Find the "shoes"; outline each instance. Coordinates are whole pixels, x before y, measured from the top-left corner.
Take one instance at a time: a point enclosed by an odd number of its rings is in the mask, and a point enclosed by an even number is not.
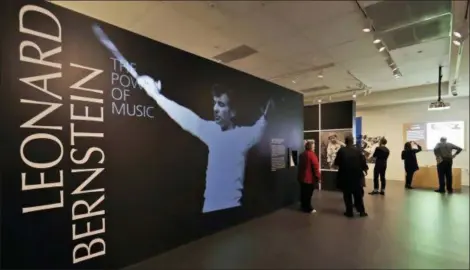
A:
[[[383,190],[378,193],[381,195],[385,195],[385,190],[384,192]]]
[[[358,215],[361,217],[366,217],[369,215],[365,212],[363,212]]]
[[[413,189],[413,187],[411,186],[405,185],[405,189]]]
[[[436,189],[438,190],[435,190],[435,192],[443,194],[444,192],[445,194],[445,191],[440,189]]]
[[[353,218],[354,217],[353,213],[345,212],[344,215],[345,216],[349,218]]]
[[[372,190],[374,191],[367,193],[370,195],[376,195],[380,193],[376,190]]]
[[[447,193],[449,194],[453,194],[453,190],[448,190]]]

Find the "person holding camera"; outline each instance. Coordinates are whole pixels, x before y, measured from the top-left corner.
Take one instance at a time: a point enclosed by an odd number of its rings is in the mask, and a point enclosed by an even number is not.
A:
[[[407,189],[412,189],[412,182],[414,174],[419,168],[417,160],[416,154],[422,151],[422,147],[414,141],[410,141],[412,142],[406,142],[404,146],[404,149],[401,154],[401,157],[404,162],[404,166],[406,174],[405,187]],[[412,147],[416,145],[416,148]]]

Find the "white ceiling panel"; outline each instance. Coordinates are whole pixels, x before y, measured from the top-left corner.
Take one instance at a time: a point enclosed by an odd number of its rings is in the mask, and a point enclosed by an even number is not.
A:
[[[255,71],[253,70],[261,69],[269,63],[271,63],[272,62],[268,60],[268,58],[258,53],[249,56],[229,63],[228,65],[234,68],[248,72]]]
[[[55,1],[52,3],[63,6],[89,16],[108,22],[113,22],[113,24],[129,30],[133,30],[133,26],[142,18],[148,15],[149,10],[151,10],[161,2],[156,1]]]
[[[385,63],[385,58],[381,53],[377,53],[370,57],[358,58],[347,61],[341,62],[340,64],[356,76],[361,76],[359,77],[368,76],[374,69],[374,75],[377,71],[384,70],[387,75],[392,75],[391,71],[386,62]]]
[[[362,31],[364,20],[363,15],[357,12],[351,12],[343,16],[337,17],[333,20],[324,21],[320,23],[314,24],[304,27],[301,31],[311,40],[317,43],[321,48],[327,48],[353,41],[359,38],[366,36],[370,39],[372,39],[371,35],[363,32]]]
[[[283,20],[294,25],[301,30],[313,24],[326,21],[333,21],[348,13],[356,11],[357,8],[353,1],[331,1],[271,1],[269,5],[265,7],[267,11],[277,15]]]
[[[420,61],[425,60],[431,58],[435,59],[440,57],[440,63],[444,65],[448,65],[450,38],[443,38],[437,40],[419,44],[392,51],[390,53],[392,57],[397,64],[400,69],[402,64],[416,61]]]
[[[358,1],[363,8],[364,6],[364,8],[368,6],[376,4],[382,1]]]
[[[309,54],[315,52],[316,50],[314,43],[309,40],[305,37],[301,35],[297,34],[292,34],[280,39],[278,39],[272,42],[259,46],[253,47],[258,50],[260,53],[268,55],[271,58],[280,60],[284,61],[290,59],[290,56],[295,55]]]
[[[221,25],[228,23],[234,19],[226,14],[223,14],[220,10],[216,8],[214,3],[209,1],[167,1],[162,2],[182,15],[189,17],[194,20],[210,28],[215,28]]]
[[[261,78],[268,79],[270,79],[276,77],[281,76],[291,71],[291,68],[280,62],[272,60],[267,60],[265,66],[261,68],[256,69],[250,72],[252,74]]]
[[[400,69],[400,70],[404,77],[408,77],[411,75],[422,73],[423,70],[427,70],[434,69],[436,78],[437,78],[438,74],[438,68],[443,62],[443,57],[441,56],[433,56],[435,57],[431,57],[417,61],[408,61],[398,65]],[[448,57],[449,56],[445,56],[446,61]]]
[[[264,7],[266,3],[262,1],[211,1],[211,4],[223,14],[233,18],[245,17],[250,14],[257,12],[260,9]]]
[[[331,63],[335,63],[331,56],[327,55],[329,54],[319,49],[314,49],[314,51],[310,53],[299,53],[293,52],[295,53],[289,56],[289,63],[294,69],[301,70],[314,67],[317,67]]]
[[[357,59],[366,58],[376,56],[381,54],[375,47],[373,43],[371,37],[366,35],[362,37],[346,43],[332,47],[328,48],[328,54],[337,62],[345,62]]]
[[[279,21],[276,17],[271,14],[259,10],[251,14],[222,25],[217,28],[220,32],[230,33],[230,36],[246,45],[253,47],[259,47],[273,42],[274,41],[280,40],[284,37],[292,34],[294,30],[291,26]]]

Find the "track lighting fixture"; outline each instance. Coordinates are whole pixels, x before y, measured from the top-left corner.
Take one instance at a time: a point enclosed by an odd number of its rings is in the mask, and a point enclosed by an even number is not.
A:
[[[381,39],[376,39],[372,42],[375,44],[377,44],[381,42]]]
[[[379,52],[383,52],[385,49],[384,45],[383,47],[382,45],[379,49]]]
[[[468,22],[465,23],[455,30],[453,32],[453,44],[457,46],[461,46],[463,43],[463,41],[467,39],[469,34],[469,29]]]
[[[368,33],[372,31],[372,26],[371,21],[367,19],[362,30],[363,32]]]

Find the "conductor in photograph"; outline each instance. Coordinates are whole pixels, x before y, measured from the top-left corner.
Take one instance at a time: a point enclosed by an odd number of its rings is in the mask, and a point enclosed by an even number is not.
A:
[[[463,149],[453,144],[448,142],[446,137],[442,137],[439,143],[435,146],[434,151],[435,156],[438,163],[437,167],[439,182],[439,188],[435,191],[439,193],[444,193],[447,188],[447,193],[453,193],[453,187],[452,170],[453,160]],[[455,150],[455,153],[452,152]]]
[[[237,111],[234,105],[235,94],[233,90],[222,85],[213,85],[212,90],[214,121],[204,120],[190,110],[165,97],[160,92],[162,86],[147,76],[139,76],[137,81],[147,93],[181,128],[199,139],[209,147],[208,163],[206,171],[206,186],[204,196],[204,203],[202,211],[204,213],[240,206],[243,191],[246,155],[249,149],[259,142],[267,123],[266,116],[271,103],[271,99],[261,111],[261,115],[254,125],[242,127],[236,124]]]
[[[162,84],[160,80],[156,80],[146,75],[140,76],[133,67],[124,57],[103,30],[98,25],[94,25],[92,29],[98,39],[119,61],[124,68],[134,77],[141,88],[183,129],[199,139],[209,147],[208,163],[206,173],[206,185],[204,195],[204,202],[202,212],[204,213],[241,206],[241,200],[243,193],[246,156],[251,147],[258,143],[262,137],[267,124],[266,115],[272,103],[270,99],[264,108],[261,108],[260,117],[252,126],[238,126],[236,121],[237,113],[235,103],[236,95],[233,89],[220,85],[213,85],[212,90],[214,121],[204,120],[190,110],[165,97],[161,94]]]

